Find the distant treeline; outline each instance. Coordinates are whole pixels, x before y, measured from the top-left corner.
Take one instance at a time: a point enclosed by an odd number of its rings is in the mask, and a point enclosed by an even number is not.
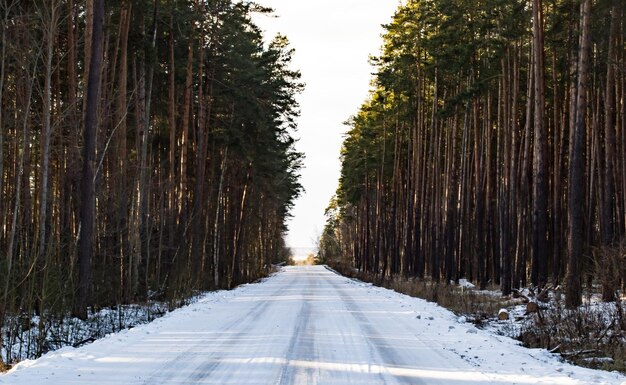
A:
[[[303,156],[295,151],[291,134],[298,111],[295,95],[301,90],[300,74],[289,69],[292,52],[283,36],[276,37],[270,45],[264,44],[260,31],[251,21],[252,13],[269,11],[252,3],[227,0],[0,0],[0,326],[17,316],[27,319],[34,314],[41,315],[39,326],[44,332],[47,318],[70,314],[86,318],[88,309],[149,299],[178,300],[200,290],[230,287],[266,274],[271,262],[286,260],[289,254],[284,245],[285,220],[296,196],[302,191],[297,179]],[[0,349],[12,330],[0,334]]]
[[[377,71],[371,96],[352,119],[342,152],[343,168],[337,195],[327,210],[328,222],[320,242],[321,259],[343,263],[384,278],[398,274],[447,282],[465,277],[485,287],[489,282],[499,284],[505,295],[514,287],[530,285],[565,285],[569,307],[580,304],[582,284],[601,282],[605,300],[612,300],[625,277],[626,192],[625,5],[623,0],[566,0],[542,1],[480,0],[407,0],[387,26],[381,55],[374,59]]]

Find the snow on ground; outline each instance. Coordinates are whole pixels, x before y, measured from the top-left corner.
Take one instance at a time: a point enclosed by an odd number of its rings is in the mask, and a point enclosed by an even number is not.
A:
[[[108,336],[82,348],[64,348],[33,361],[24,361],[0,378],[1,385],[64,384],[434,384],[459,385],[482,384],[549,384],[560,385],[605,384],[626,385],[626,377],[619,374],[580,368],[564,363],[546,351],[524,349],[514,340],[478,329],[435,304],[339,276],[320,266],[288,267],[259,284],[245,285],[233,291],[208,294],[198,302],[170,313],[151,323]]]
[[[168,310],[167,303],[152,301],[144,305],[122,305],[115,308],[106,308],[90,314],[88,319],[84,321],[76,318],[49,317],[43,326],[44,338],[40,334],[39,316],[8,317],[2,331],[5,345],[0,354],[1,361],[11,363],[35,357],[38,355],[38,345],[44,340],[48,351],[56,350],[68,345],[79,346],[105,336],[110,333],[147,323],[165,314]],[[187,303],[195,301],[197,297],[190,297]],[[19,329],[23,329],[22,333],[14,333]],[[14,331],[9,334],[8,330]],[[23,325],[28,325],[25,329]]]

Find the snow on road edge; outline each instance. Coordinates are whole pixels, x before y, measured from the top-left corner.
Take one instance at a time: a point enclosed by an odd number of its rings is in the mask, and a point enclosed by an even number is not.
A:
[[[428,336],[443,349],[456,354],[482,372],[490,373],[494,380],[505,378],[521,371],[527,371],[531,378],[549,379],[554,376],[565,377],[569,380],[568,384],[591,384],[626,385],[626,377],[618,373],[613,373],[577,367],[563,361],[557,356],[544,349],[528,349],[521,346],[519,342],[507,337],[497,335],[492,332],[478,329],[450,311],[436,304],[357,280],[339,276],[346,285],[367,291],[368,295],[379,296],[389,302],[389,308],[398,307],[414,314],[415,322],[422,321],[428,328]],[[228,302],[252,289],[256,286],[277,279],[286,268],[256,283],[242,285],[233,290],[206,293],[197,302],[177,309],[150,323],[109,335],[89,345],[79,348],[67,347],[47,354],[36,360],[26,360],[16,365],[8,374],[0,375],[0,384],[13,385],[32,385],[11,376],[34,366],[44,369],[61,363],[63,367],[70,368],[82,359],[103,360],[108,352],[118,350],[143,338],[148,334],[159,333],[164,326],[200,318],[219,310],[219,304]],[[446,339],[447,343],[437,342],[437,338]],[[53,382],[58,385],[64,382]],[[451,346],[450,341],[455,341]]]

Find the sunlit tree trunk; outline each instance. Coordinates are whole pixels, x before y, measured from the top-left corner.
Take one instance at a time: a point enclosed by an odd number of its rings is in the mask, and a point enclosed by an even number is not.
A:
[[[533,237],[532,260],[532,273],[531,280],[534,285],[544,286],[547,282],[548,240],[547,241],[548,219],[548,171],[547,146],[548,142],[547,129],[545,125],[544,58],[543,19],[542,0],[533,0],[533,42],[534,58],[533,62],[534,82],[534,131],[533,182]]]
[[[186,77],[182,110],[183,108],[181,123],[181,133],[179,145],[180,149],[179,171],[178,202],[177,214],[178,218],[178,226],[183,227],[187,225],[187,213],[188,197],[189,191],[187,185],[188,159],[189,133],[192,99],[193,75],[193,65],[194,51],[191,41],[188,46],[188,51],[186,71]],[[182,233],[181,229],[177,229],[176,235]]]
[[[219,250],[220,252],[220,233],[219,218],[224,204],[223,200],[224,182],[224,178],[227,171],[228,159],[228,147],[226,147],[223,152],[222,156],[222,160],[220,168],[220,175],[216,202],[215,217],[213,232],[213,248],[212,252],[213,274],[213,283],[215,287],[219,287],[220,283],[219,265],[220,261]]]

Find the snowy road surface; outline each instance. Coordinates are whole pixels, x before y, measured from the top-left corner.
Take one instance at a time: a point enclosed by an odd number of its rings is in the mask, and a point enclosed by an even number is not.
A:
[[[200,302],[173,312],[152,323],[113,335],[78,349],[67,348],[49,354],[38,360],[23,362],[6,375],[0,375],[0,385],[68,384],[110,385],[151,384],[435,384],[458,385],[483,384],[626,384],[626,378],[617,374],[578,368],[562,363],[545,351],[524,349],[508,338],[494,336],[466,323],[459,323],[453,314],[433,304],[341,277],[320,266],[308,267],[290,267],[258,284],[245,285],[233,291],[207,294]]]

